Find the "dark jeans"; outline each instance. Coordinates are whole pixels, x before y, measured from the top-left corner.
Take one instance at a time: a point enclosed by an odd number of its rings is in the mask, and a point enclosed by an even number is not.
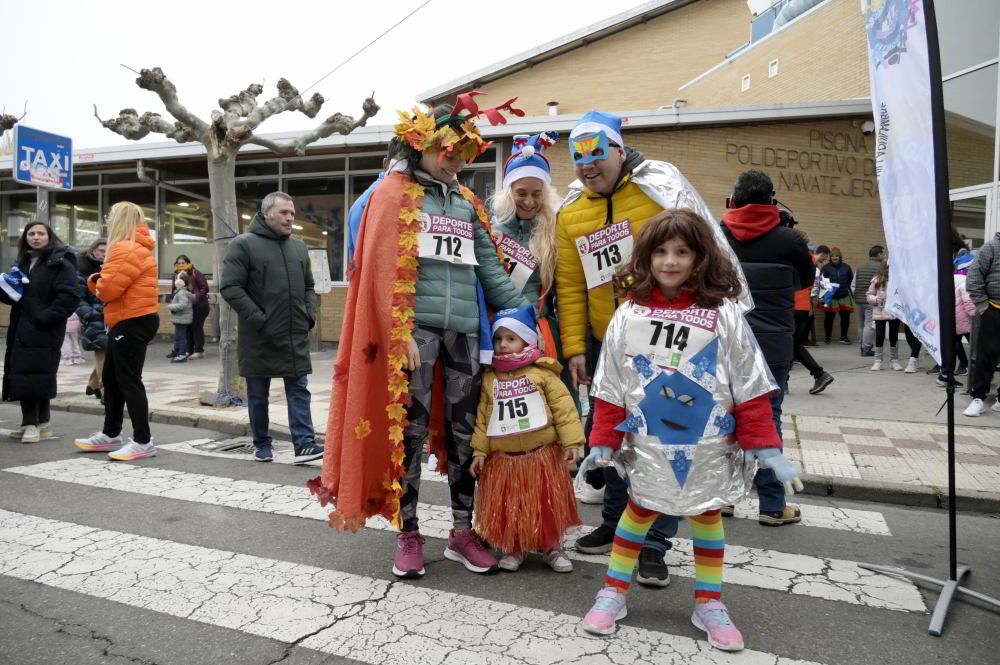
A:
[[[188,324],[174,324],[175,328],[175,339],[174,350],[175,356],[185,356],[192,352],[191,349],[192,347],[188,345],[188,340],[192,326]]]
[[[137,443],[144,444],[151,441],[146,391],[142,381],[142,373],[148,345],[154,338],[159,326],[159,317],[156,313],[120,321],[108,332],[108,346],[102,376],[104,386],[105,418],[103,433],[110,437],[121,435],[126,405],[133,428],[133,438]]]
[[[210,311],[210,306],[206,303],[201,305],[195,306],[193,313],[193,321],[186,332],[187,348],[189,353],[204,353],[205,336],[204,333],[204,326]]]
[[[793,345],[794,353],[794,359],[802,364],[810,373],[815,378],[820,377],[824,372],[823,368],[818,364],[808,350],[803,347],[808,338],[811,321],[810,312],[795,310],[795,322],[796,328]]]
[[[627,483],[612,466],[604,470],[605,490],[602,508],[602,519],[603,525],[615,532],[629,500]],[[670,539],[676,535],[678,528],[678,517],[670,515],[660,514],[654,522],[646,537],[643,547],[649,548],[664,553],[672,547]],[[600,341],[591,337],[588,358],[588,374],[592,377],[599,359],[602,345]],[[585,425],[585,433],[588,441],[591,432],[594,409],[594,397],[590,396],[590,414]]]
[[[50,399],[42,399],[40,400],[21,400],[20,404],[22,415],[22,427],[30,425],[37,426],[41,424],[50,422]]]
[[[784,484],[776,478],[773,469],[759,468],[754,480],[758,493],[761,512],[775,512],[782,511],[786,505]],[[770,369],[780,389],[770,396],[772,411],[772,416],[779,438],[782,434],[781,418],[784,393],[783,388],[787,380],[789,369],[788,364],[769,364]]]
[[[839,310],[840,322],[840,334],[841,338],[849,338],[849,331],[851,312],[844,310]],[[838,312],[824,311],[824,329],[826,338],[832,338],[834,319]]]
[[[297,377],[283,377],[291,436],[295,449],[315,442],[315,436],[310,409],[311,395],[308,389],[308,375]],[[250,423],[254,444],[258,448],[272,443],[272,439],[268,432],[269,428],[269,416],[268,412],[271,377],[246,377],[248,400],[248,407]]]
[[[980,317],[979,325],[976,335],[976,345],[970,383],[970,393],[973,398],[986,400],[990,390],[996,364],[1000,358],[1000,310],[990,305]]]

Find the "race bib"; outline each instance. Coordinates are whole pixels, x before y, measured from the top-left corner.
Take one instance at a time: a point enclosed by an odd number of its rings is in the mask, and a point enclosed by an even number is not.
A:
[[[527,247],[518,242],[515,238],[506,234],[500,233],[498,239],[497,245],[503,253],[505,266],[511,281],[519,291],[523,289],[528,280],[537,268],[537,260]]]
[[[677,369],[709,344],[715,339],[719,313],[714,309],[691,308],[680,310],[658,309],[634,305],[626,321],[626,355],[631,356],[644,355],[662,368]]]
[[[606,226],[590,234],[577,238],[576,243],[584,271],[588,290],[599,287],[610,282],[614,276],[618,268],[630,259],[633,247],[633,238],[629,219]]]
[[[493,398],[494,403],[486,434],[491,437],[501,437],[533,431],[545,427],[548,423],[548,418],[543,397],[536,386],[525,376],[509,379],[497,379],[493,385]]]
[[[473,222],[438,214],[429,215],[421,213],[421,230],[418,234],[418,257],[468,265],[477,265],[474,248],[474,231]]]

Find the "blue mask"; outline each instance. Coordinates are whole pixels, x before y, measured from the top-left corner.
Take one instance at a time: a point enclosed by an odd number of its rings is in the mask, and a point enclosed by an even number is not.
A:
[[[610,147],[609,140],[605,132],[599,132],[582,134],[575,137],[571,137],[569,141],[569,148],[572,159],[575,165],[586,164],[605,159],[608,157]]]

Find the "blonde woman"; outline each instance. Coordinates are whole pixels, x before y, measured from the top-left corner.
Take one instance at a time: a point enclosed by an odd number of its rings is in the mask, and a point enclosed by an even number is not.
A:
[[[148,403],[142,379],[142,373],[147,347],[159,328],[159,293],[156,262],[154,253],[155,243],[145,222],[142,209],[134,203],[120,202],[112,207],[108,217],[108,253],[100,271],[92,274],[87,282],[88,289],[104,303],[104,317],[108,330],[108,345],[102,376],[104,385],[105,421],[102,431],[74,442],[77,447],[88,452],[107,451],[112,460],[132,460],[156,455],[149,427]],[[133,428],[133,436],[124,442],[121,435],[126,405]]]

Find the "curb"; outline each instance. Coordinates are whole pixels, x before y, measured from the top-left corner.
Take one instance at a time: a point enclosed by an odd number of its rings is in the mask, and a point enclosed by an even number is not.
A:
[[[947,509],[947,491],[943,488],[908,485],[884,482],[876,484],[872,482],[846,478],[804,474],[801,478],[804,488],[802,494],[816,496],[849,499],[925,508]],[[241,436],[250,436],[249,424],[221,417],[155,409],[150,408],[150,422],[202,428],[230,435]],[[956,496],[956,506],[959,511],[987,513],[1000,513],[1000,493],[971,490],[964,490]],[[85,413],[93,415],[104,415],[104,408],[99,403],[81,404],[56,398],[49,403],[52,409],[74,413]],[[268,429],[271,436],[277,438],[287,438],[291,434],[287,427],[273,426]],[[317,439],[323,439],[325,434],[317,433]]]

